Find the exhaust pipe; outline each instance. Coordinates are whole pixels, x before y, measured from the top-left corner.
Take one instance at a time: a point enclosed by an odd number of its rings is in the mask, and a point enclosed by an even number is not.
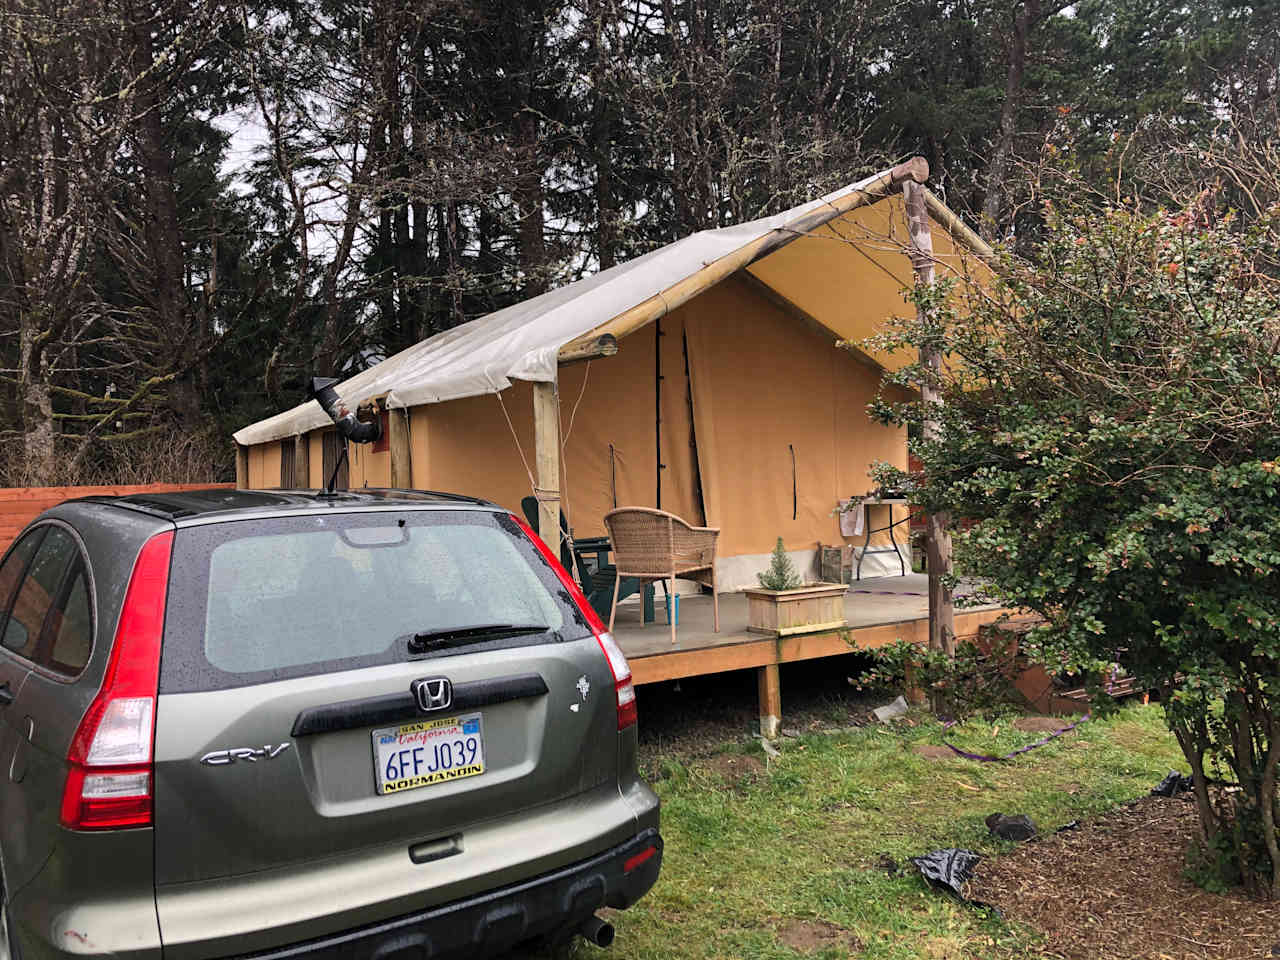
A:
[[[363,422],[358,420],[354,412],[349,409],[341,399],[334,388],[337,379],[314,377],[309,383],[307,389],[308,397],[316,400],[334,423],[339,431],[347,440],[357,443],[372,443],[381,438],[381,426],[379,421]]]
[[[601,948],[607,948],[614,942],[615,932],[613,925],[597,916],[593,915],[582,922],[576,932],[589,942]]]

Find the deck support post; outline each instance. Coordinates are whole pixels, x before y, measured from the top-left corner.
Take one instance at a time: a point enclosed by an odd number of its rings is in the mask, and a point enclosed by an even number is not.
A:
[[[294,476],[291,484],[297,489],[310,489],[309,450],[309,436],[305,433],[300,433],[294,437]]]
[[[781,719],[780,681],[778,664],[770,663],[757,669],[760,728],[761,735],[770,741],[778,738]]]
[[[559,527],[560,505],[560,437],[558,383],[554,381],[535,381],[533,387],[534,425],[536,457],[536,486],[534,491],[539,507],[538,533],[553,555],[558,557],[560,553],[560,532]]]
[[[412,477],[408,419],[410,414],[409,408],[389,409],[387,411],[389,453],[390,457],[390,487],[397,489],[411,489],[413,485]]]
[[[929,514],[926,544],[929,593],[929,649],[942,651],[952,657],[955,652],[955,624],[953,598],[943,578],[953,573],[949,512]],[[924,188],[912,180],[902,184],[910,237],[909,255],[912,263],[917,287],[933,286],[934,280],[934,259],[929,217]],[[933,374],[941,374],[942,362],[940,350],[925,348],[919,352],[922,366]],[[926,410],[943,402],[935,383],[927,381],[921,384],[921,399]],[[937,437],[940,429],[937,419],[925,415],[922,432],[926,441]],[[917,308],[920,321],[926,320],[925,309]]]
[[[236,470],[236,477],[235,481],[237,489],[247,489],[249,485],[248,478],[248,447],[237,443],[235,456]]]

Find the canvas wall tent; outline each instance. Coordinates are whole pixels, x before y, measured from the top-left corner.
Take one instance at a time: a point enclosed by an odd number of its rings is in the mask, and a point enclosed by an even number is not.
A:
[[[902,291],[912,284],[901,184],[924,181],[928,168],[918,159],[779,215],[726,229],[704,231],[618,266],[428,339],[347,380],[336,388],[348,405],[376,403],[387,425],[387,440],[375,447],[352,445],[346,480],[350,487],[406,486],[466,493],[491,499],[514,510],[537,488],[544,503],[544,527],[551,526],[558,496],[576,536],[603,535],[602,515],[615,506],[657,506],[695,522],[720,526],[721,588],[750,585],[779,535],[805,569],[812,568],[817,543],[842,543],[834,510],[838,500],[870,489],[869,466],[878,459],[906,467],[904,433],[872,423],[864,413],[885,368],[903,365],[908,357],[835,348],[836,338],[860,341],[875,333],[885,318],[906,309]],[[322,485],[337,456],[336,436],[318,403],[308,402],[235,433],[243,454],[239,482],[255,488]],[[985,245],[935,198],[927,193],[936,258],[945,271]],[[892,553],[868,555],[863,575],[898,571]],[[872,525],[884,526],[891,508],[883,506]]]

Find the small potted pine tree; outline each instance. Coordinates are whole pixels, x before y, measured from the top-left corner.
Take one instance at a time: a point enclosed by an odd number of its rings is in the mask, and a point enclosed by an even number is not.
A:
[[[806,583],[802,581],[784,547],[783,540],[778,537],[769,568],[757,576],[761,587],[744,590],[748,600],[748,631],[782,636],[842,628],[847,625],[844,612],[845,585],[820,582]]]

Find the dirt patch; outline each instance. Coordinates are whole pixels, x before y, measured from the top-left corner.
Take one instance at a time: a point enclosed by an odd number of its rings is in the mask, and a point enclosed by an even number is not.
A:
[[[919,956],[925,960],[972,960],[974,955],[969,945],[956,937],[944,936],[931,936],[922,941],[919,945]]]
[[[836,947],[853,954],[863,950],[863,944],[851,933],[843,928],[829,922],[820,920],[805,921],[799,920],[791,920],[786,922],[777,930],[777,936],[780,941],[792,949],[803,953],[807,953],[832,947]]]
[[[765,772],[765,764],[758,758],[752,755],[723,753],[708,758],[703,762],[706,768],[719,775],[731,786],[736,787],[745,782],[752,782]]]
[[[1027,716],[1016,719],[1013,723],[1013,728],[1021,732],[1049,734],[1065,728],[1078,721],[1079,718],[1071,717],[1037,716]]]
[[[955,758],[957,755],[949,748],[945,746],[941,746],[925,744],[917,744],[912,747],[912,751],[916,754],[929,759],[939,760]]]
[[[1272,948],[1280,948],[1280,903],[1257,902],[1238,894],[1222,896],[1203,891],[1183,877],[1184,852],[1196,832],[1195,806],[1186,798],[1166,799],[1150,797],[1068,830],[1022,845],[1007,855],[981,862],[967,892],[972,898],[998,906],[1007,919],[1028,924],[1043,933],[1048,954],[1070,960],[1114,960],[1137,958],[1240,960],[1273,956]]]

